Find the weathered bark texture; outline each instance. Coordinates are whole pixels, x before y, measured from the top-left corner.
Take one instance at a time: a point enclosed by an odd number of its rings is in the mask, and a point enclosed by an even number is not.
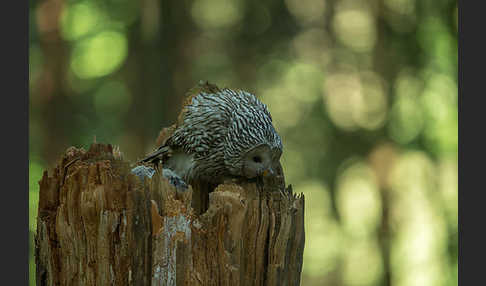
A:
[[[130,165],[118,156],[110,145],[93,144],[88,151],[72,147],[68,149],[50,176],[45,171],[40,184],[40,195],[37,225],[36,244],[37,285],[277,285],[299,285],[304,243],[304,196],[295,196],[290,188],[283,188],[283,178],[261,184],[247,182],[220,185],[209,196],[208,209],[199,215],[191,206],[202,204],[193,202],[192,188],[184,192],[176,191],[158,171],[151,179],[141,180],[130,172]]]

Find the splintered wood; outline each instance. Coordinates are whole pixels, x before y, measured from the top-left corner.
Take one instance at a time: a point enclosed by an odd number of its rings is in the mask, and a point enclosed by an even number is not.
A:
[[[277,285],[299,285],[304,244],[304,195],[296,196],[290,188],[284,188],[283,177],[278,181],[266,182],[261,186],[251,182],[220,184],[209,196],[208,208],[201,214],[192,208],[199,196],[193,198],[192,188],[182,192],[173,188],[158,170],[151,179],[141,180],[130,172],[130,165],[114,153],[111,145],[92,144],[88,151],[70,147],[59,161],[52,174],[45,172],[40,183],[40,195],[35,244],[37,285]]]

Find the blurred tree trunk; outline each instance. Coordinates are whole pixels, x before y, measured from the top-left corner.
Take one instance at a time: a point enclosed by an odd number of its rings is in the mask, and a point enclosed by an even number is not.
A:
[[[184,192],[176,191],[157,171],[153,177],[142,182],[130,172],[130,167],[110,145],[93,144],[88,151],[71,147],[66,152],[50,177],[45,171],[40,184],[40,196],[35,249],[37,285],[300,285],[304,239],[304,197],[295,195],[290,188],[280,188],[284,176],[271,182],[266,182],[261,186],[254,183],[230,184],[219,185],[209,196],[208,209],[199,216],[192,208],[193,192],[191,188]]]
[[[69,63],[69,46],[62,37],[59,25],[63,9],[66,4],[64,0],[44,0],[38,2],[35,11],[36,32],[39,39],[38,43],[43,55],[44,59],[41,72],[35,83],[30,96],[31,101],[29,110],[31,115],[35,114],[39,117],[43,119],[43,125],[50,128],[42,128],[44,138],[57,138],[48,143],[40,141],[35,148],[39,148],[38,152],[49,162],[59,155],[59,150],[66,148],[68,131],[71,131],[67,127],[64,120],[59,120],[60,117],[68,119],[68,115],[73,113],[72,107],[69,103],[68,92],[70,90],[68,77]]]

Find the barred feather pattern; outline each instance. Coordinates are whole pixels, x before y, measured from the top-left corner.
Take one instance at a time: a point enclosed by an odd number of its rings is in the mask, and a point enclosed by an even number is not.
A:
[[[276,155],[280,155],[283,148],[281,140],[272,123],[272,118],[266,106],[252,94],[245,91],[225,88],[215,93],[208,93],[202,92],[192,98],[191,102],[185,108],[182,123],[165,143],[173,149],[182,148],[185,153],[192,155],[193,160],[192,169],[185,174],[185,179],[204,179],[210,181],[229,175],[241,175],[243,164],[242,160],[245,153],[253,148],[266,143]]]

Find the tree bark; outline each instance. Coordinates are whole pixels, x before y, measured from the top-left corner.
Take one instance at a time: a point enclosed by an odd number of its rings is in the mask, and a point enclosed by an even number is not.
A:
[[[40,194],[35,243],[37,285],[275,285],[299,285],[302,265],[304,242],[304,195],[295,195],[290,186],[285,189],[282,172],[280,179],[258,183],[253,182],[227,183],[220,185],[208,195],[207,209],[194,210],[192,206],[201,206],[201,193],[193,198],[193,187],[185,191],[176,190],[162,175],[160,170],[142,181],[130,171],[130,166],[111,145],[93,144],[88,151],[72,147],[67,150],[50,176],[46,170],[40,183]]]

